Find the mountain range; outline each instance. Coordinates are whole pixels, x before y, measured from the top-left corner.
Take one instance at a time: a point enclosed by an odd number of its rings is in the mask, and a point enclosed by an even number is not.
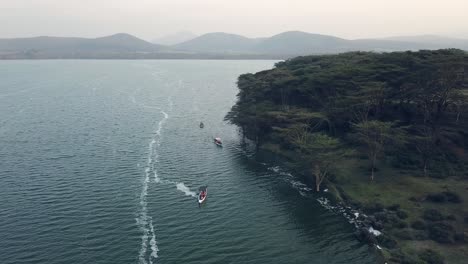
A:
[[[175,33],[159,37],[152,40],[151,42],[156,44],[167,45],[173,45],[187,41],[195,38],[199,36],[189,31],[180,31]]]
[[[360,39],[352,40],[326,35],[315,34],[297,31],[289,31],[265,38],[250,38],[239,35],[220,32],[204,34],[182,42],[170,45],[164,45],[152,43],[146,41],[125,33],[121,33],[109,36],[97,38],[51,37],[46,36],[26,38],[0,39],[0,59],[56,59],[60,58],[69,59],[75,58],[132,59],[157,59],[161,58],[172,59],[200,59],[204,58],[213,59],[249,59],[283,59],[301,55],[338,53],[350,51],[374,51],[379,52],[426,49],[454,48],[468,50],[468,40],[429,35],[415,36],[401,36],[378,39]],[[187,39],[188,34],[183,34],[179,40]],[[168,42],[174,43],[178,40],[176,36]]]

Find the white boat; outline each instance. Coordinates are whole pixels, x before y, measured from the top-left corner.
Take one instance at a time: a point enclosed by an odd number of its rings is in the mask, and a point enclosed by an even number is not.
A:
[[[217,137],[218,138],[214,138],[214,142],[216,145],[221,147],[222,145],[222,143],[221,138]]]
[[[207,196],[207,186],[203,186],[199,188],[198,201],[199,204],[201,204],[206,200]]]

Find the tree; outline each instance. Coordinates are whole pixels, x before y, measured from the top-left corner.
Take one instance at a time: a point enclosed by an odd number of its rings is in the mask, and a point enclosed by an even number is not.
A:
[[[384,154],[384,151],[387,144],[395,144],[397,145],[404,144],[406,136],[406,132],[400,128],[395,128],[393,122],[385,122],[374,120],[370,121],[366,121],[358,123],[352,124],[355,132],[354,134],[355,138],[365,146],[366,152],[371,162],[371,176],[370,178],[373,182],[375,171],[377,159]]]
[[[417,150],[421,157],[422,164],[423,168],[424,177],[428,176],[427,175],[427,171],[429,163],[436,150],[436,146],[434,142],[434,136],[431,128],[426,125],[422,125],[415,130],[418,131],[419,135],[415,135],[413,136],[415,143],[416,150]]]
[[[315,177],[316,192],[319,192],[321,185],[324,181],[329,176],[331,171],[335,168],[337,161],[343,157],[347,152],[343,147],[338,139],[329,136],[323,133],[310,133],[309,136],[309,142],[306,147],[308,154],[308,163],[312,165],[312,173]]]

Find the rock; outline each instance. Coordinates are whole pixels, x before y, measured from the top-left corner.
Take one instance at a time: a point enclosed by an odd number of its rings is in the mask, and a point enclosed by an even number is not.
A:
[[[382,245],[387,248],[393,249],[394,248],[397,246],[397,241],[390,237],[390,236],[383,234],[378,237],[377,236],[377,241]]]
[[[358,239],[359,240],[368,244],[376,244],[377,241],[374,235],[371,234],[368,230],[369,229],[364,228],[360,228],[359,230],[355,232],[355,234]]]
[[[381,232],[377,230],[375,230],[372,226],[370,227],[369,227],[368,231],[375,236],[376,236],[376,237],[381,235]]]

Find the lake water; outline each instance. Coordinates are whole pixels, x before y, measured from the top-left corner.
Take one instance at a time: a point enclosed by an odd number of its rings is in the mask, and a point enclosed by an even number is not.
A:
[[[0,61],[0,263],[33,263],[37,264],[72,263],[256,263],[376,263],[372,251],[353,237],[353,227],[342,217],[322,208],[316,200],[318,196],[300,180],[272,162],[261,161],[242,146],[236,127],[227,124],[222,120],[235,101],[237,75],[248,72],[255,72],[273,67],[274,61],[91,61]],[[200,185],[208,185],[208,200],[199,209],[195,196]],[[211,142],[214,135],[223,138],[224,148],[218,147]],[[205,128],[199,129],[200,121],[204,122]]]

